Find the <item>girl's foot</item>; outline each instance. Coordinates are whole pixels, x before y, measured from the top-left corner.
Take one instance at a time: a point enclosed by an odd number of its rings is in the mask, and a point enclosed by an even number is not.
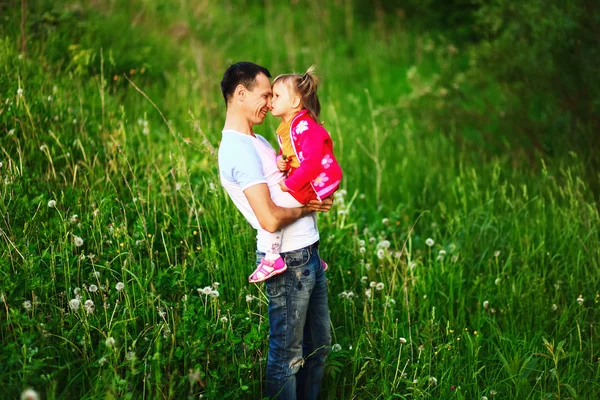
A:
[[[275,275],[279,274],[285,271],[287,267],[282,257],[278,257],[276,260],[272,261],[268,260],[263,257],[255,271],[249,276],[249,283],[256,283],[264,281]]]

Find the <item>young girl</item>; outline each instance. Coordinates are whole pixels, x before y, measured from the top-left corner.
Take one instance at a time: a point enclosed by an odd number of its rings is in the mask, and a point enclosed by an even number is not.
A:
[[[320,104],[317,94],[318,79],[313,73],[315,66],[311,66],[304,74],[286,74],[278,76],[273,82],[272,114],[283,119],[277,130],[278,139],[280,146],[280,154],[277,159],[278,168],[288,176],[280,182],[281,190],[288,193],[303,206],[311,200],[327,198],[338,189],[342,178],[342,171],[334,156],[331,137],[319,122]],[[283,259],[279,254],[283,231],[271,233],[271,248],[261,260],[257,268],[249,277],[249,282],[254,283],[260,282],[285,271],[287,267]],[[321,260],[324,271],[328,265]]]

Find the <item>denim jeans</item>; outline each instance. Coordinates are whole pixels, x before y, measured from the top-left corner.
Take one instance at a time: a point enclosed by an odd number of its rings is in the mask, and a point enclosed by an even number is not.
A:
[[[320,261],[317,243],[295,251],[281,253],[288,267],[286,271],[267,280],[266,287],[269,303],[268,308],[270,328],[270,338],[266,377],[266,392],[270,399],[288,400],[317,399],[320,389],[326,358],[331,348],[330,318],[327,297],[327,280]],[[257,252],[259,261],[262,254]]]

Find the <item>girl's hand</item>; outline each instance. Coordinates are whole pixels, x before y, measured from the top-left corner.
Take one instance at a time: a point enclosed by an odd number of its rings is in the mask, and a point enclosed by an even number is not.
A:
[[[289,190],[285,184],[283,179],[279,183],[280,187],[283,192],[289,192]]]
[[[277,158],[277,166],[280,171],[284,172],[289,170],[289,164],[291,156],[289,156],[284,159],[285,156],[280,156],[278,157]]]

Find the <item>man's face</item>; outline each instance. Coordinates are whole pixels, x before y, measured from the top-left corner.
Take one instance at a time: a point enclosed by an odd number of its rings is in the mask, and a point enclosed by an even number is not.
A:
[[[255,124],[261,124],[263,121],[267,113],[271,108],[271,100],[272,94],[270,81],[268,77],[263,74],[256,75],[256,83],[252,91],[247,90],[245,99],[244,100],[244,110],[248,120]]]

